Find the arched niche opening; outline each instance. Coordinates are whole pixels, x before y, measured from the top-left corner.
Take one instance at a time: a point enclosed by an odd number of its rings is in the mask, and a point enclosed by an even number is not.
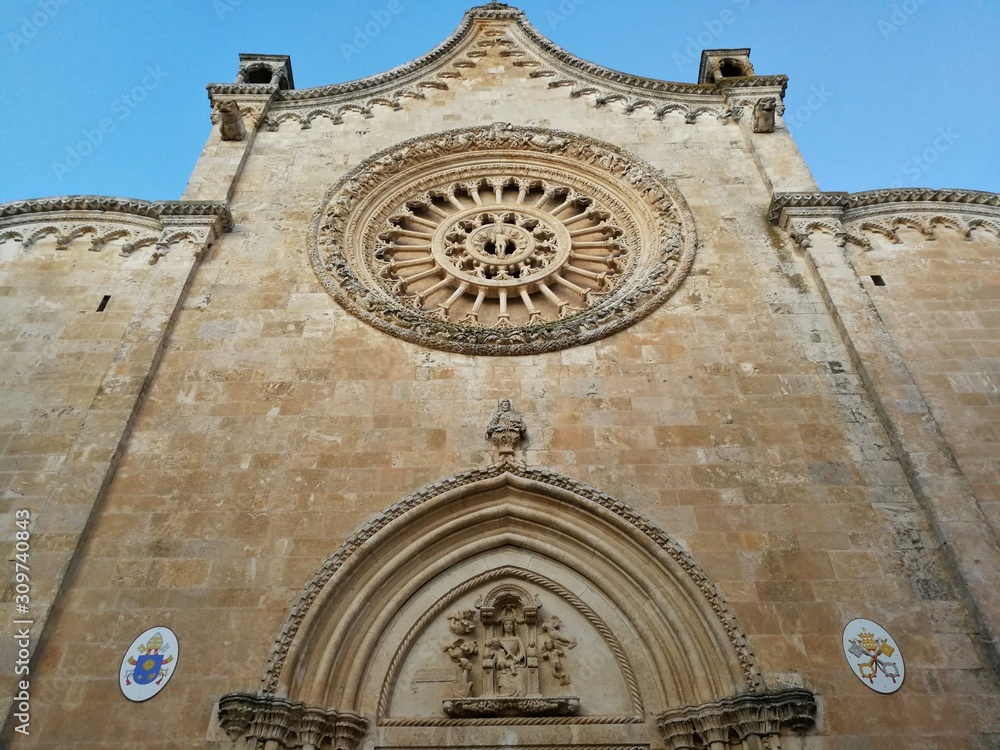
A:
[[[273,736],[287,747],[373,748],[567,744],[568,735],[578,746],[652,745],[679,726],[673,715],[740,696],[767,703],[765,687],[740,627],[710,580],[668,535],[626,505],[587,485],[548,472],[507,464],[452,477],[400,501],[357,532],[321,568],[294,605],[280,633],[257,696],[231,694],[220,701],[220,721],[233,738]],[[299,738],[307,711],[314,711],[312,742]]]

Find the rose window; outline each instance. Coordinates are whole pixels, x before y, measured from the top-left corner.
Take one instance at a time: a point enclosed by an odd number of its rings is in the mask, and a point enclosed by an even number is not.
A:
[[[560,349],[614,333],[651,312],[677,288],[692,263],[695,243],[689,215],[678,193],[651,168],[611,146],[578,135],[499,125],[449,132],[410,141],[374,156],[347,175],[331,191],[316,218],[312,261],[318,276],[336,300],[355,316],[391,334],[426,346],[474,354],[521,354]]]
[[[624,230],[615,223],[612,214],[591,198],[566,185],[537,180],[491,175],[480,179],[449,184],[408,199],[387,221],[385,229],[379,233],[374,258],[381,285],[416,310],[433,313],[443,320],[469,326],[504,327],[531,325],[564,318],[586,309],[610,288],[620,273],[628,245]]]

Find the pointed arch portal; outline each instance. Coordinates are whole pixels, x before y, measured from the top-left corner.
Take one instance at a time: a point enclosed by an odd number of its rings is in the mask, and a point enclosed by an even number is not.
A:
[[[231,694],[220,700],[220,723],[233,739],[258,739],[259,747],[356,748],[360,745],[382,748],[518,746],[643,747],[666,740],[670,747],[709,747],[709,742],[777,735],[782,724],[809,724],[816,706],[808,690],[767,692],[743,632],[713,583],[669,535],[626,505],[576,480],[509,462],[449,478],[401,500],[360,529],[327,559],[293,606],[279,634],[257,695]],[[750,715],[757,716],[756,728],[745,726]],[[567,744],[566,725],[575,725]]]

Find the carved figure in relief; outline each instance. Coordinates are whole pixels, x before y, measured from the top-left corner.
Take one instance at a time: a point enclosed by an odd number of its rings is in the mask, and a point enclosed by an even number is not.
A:
[[[777,104],[773,96],[759,99],[754,108],[752,126],[753,132],[758,133],[770,133],[774,131]]]
[[[526,665],[526,650],[523,642],[517,632],[517,623],[512,613],[503,618],[501,628],[501,636],[491,642],[496,673],[497,694],[501,696],[522,696],[526,694],[523,670]]]
[[[478,647],[475,641],[468,641],[462,638],[458,638],[444,646],[443,650],[453,662],[461,671],[459,697],[473,697],[472,665],[471,658],[478,653]]]
[[[565,626],[558,616],[552,615],[541,624],[540,628],[545,635],[542,641],[542,658],[550,663],[553,675],[562,686],[571,684],[571,679],[563,664],[562,660],[566,655],[565,650],[575,648],[577,644],[576,639],[564,635],[559,631]]]
[[[500,452],[501,456],[512,456],[526,430],[524,422],[520,416],[515,412],[509,399],[502,399],[499,404],[497,410],[491,418],[486,431],[486,436]]]
[[[237,102],[233,101],[219,103],[217,107],[220,123],[220,134],[222,140],[237,141],[242,141],[246,135],[246,129],[242,117],[243,113],[240,108]]]
[[[449,624],[449,629],[454,633],[460,635],[471,634],[475,629],[475,610],[469,609],[462,609],[447,617]]]

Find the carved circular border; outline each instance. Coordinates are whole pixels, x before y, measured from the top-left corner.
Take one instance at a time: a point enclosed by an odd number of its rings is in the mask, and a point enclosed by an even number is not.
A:
[[[697,243],[692,214],[677,189],[649,165],[613,145],[573,133],[497,123],[490,126],[447,131],[402,142],[363,161],[330,189],[314,217],[310,239],[310,260],[319,279],[337,303],[359,319],[387,333],[413,343],[452,352],[481,355],[521,355],[548,352],[595,341],[619,331],[650,314],[677,290],[692,267]],[[373,248],[357,247],[377,224],[408,197],[408,191],[477,165],[483,168],[506,168],[508,164],[536,173],[544,171],[571,176],[628,207],[629,227],[641,240],[624,278],[598,302],[571,316],[547,322],[507,328],[485,328],[448,322],[409,307],[368,279]]]

